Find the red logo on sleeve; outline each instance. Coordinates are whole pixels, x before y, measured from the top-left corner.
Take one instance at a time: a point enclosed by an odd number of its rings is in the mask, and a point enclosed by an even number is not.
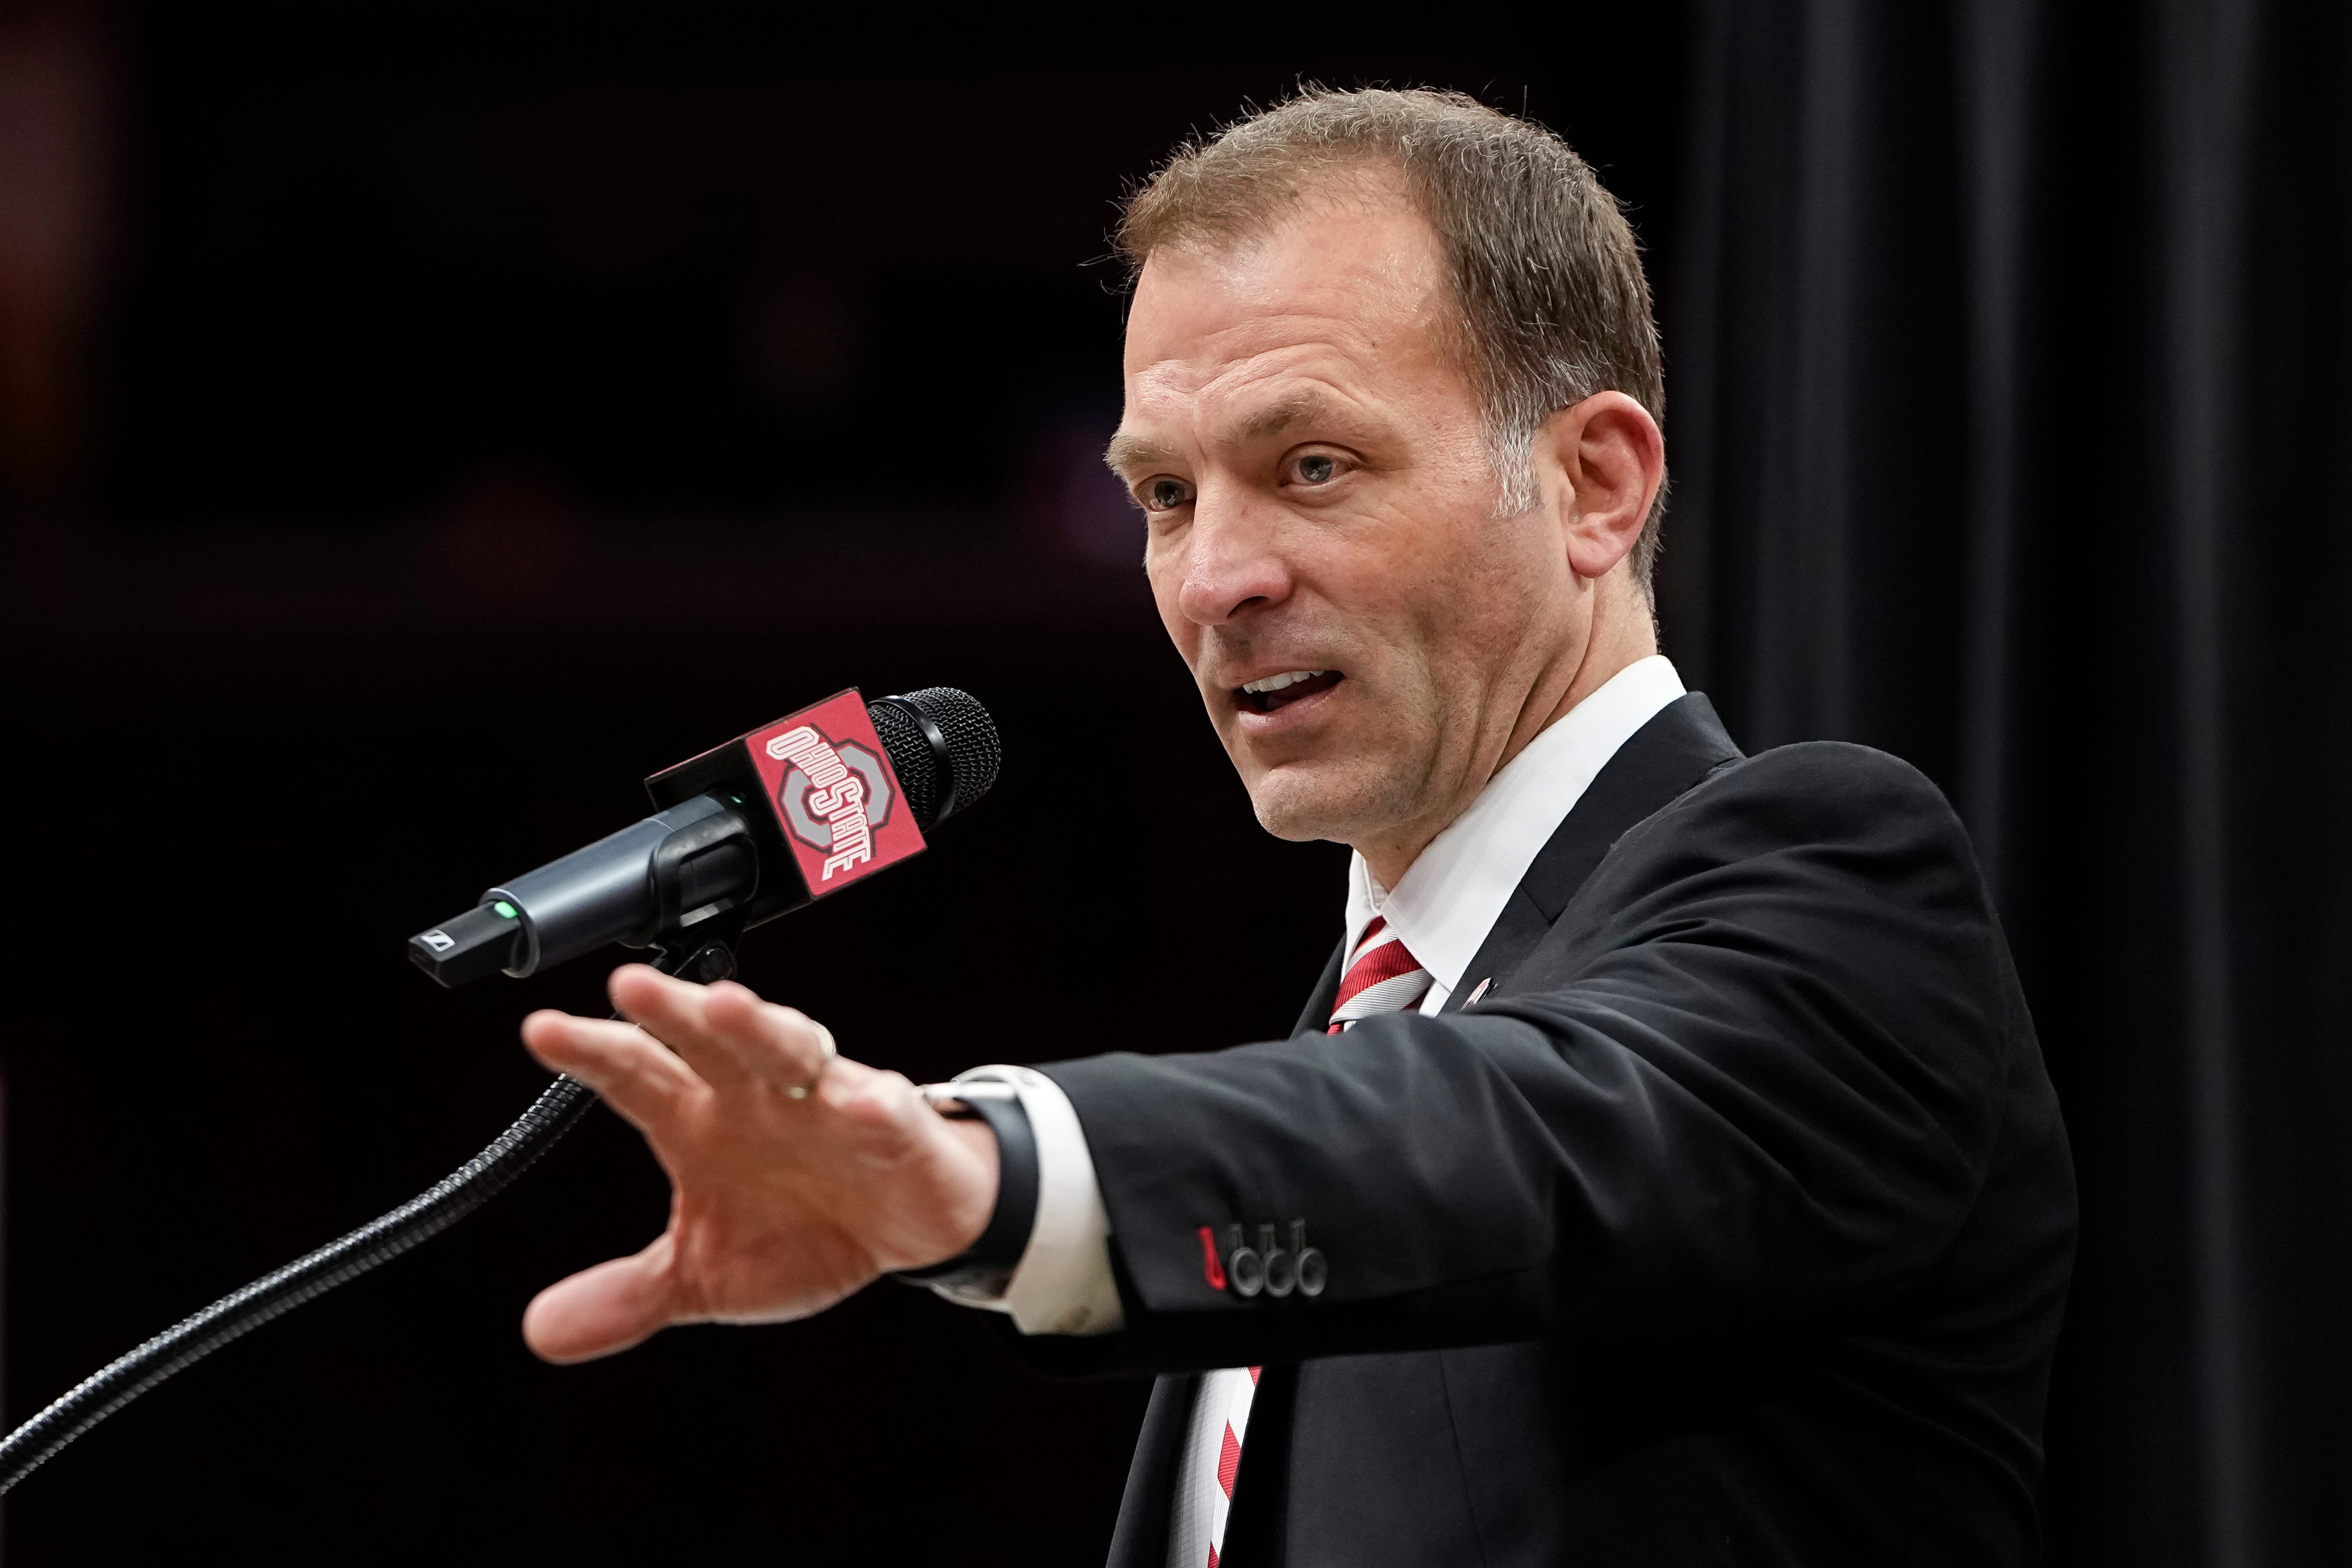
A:
[[[1213,1226],[1202,1226],[1198,1230],[1203,1256],[1204,1279],[1213,1289],[1223,1290],[1227,1288],[1227,1279],[1218,1252]]]

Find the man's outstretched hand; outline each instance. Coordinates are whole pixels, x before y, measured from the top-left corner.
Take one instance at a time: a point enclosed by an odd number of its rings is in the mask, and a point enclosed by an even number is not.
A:
[[[671,1323],[778,1321],[817,1313],[889,1270],[924,1267],[961,1253],[983,1231],[996,1200],[997,1149],[986,1124],[939,1116],[903,1076],[827,1055],[828,1037],[819,1025],[734,983],[698,986],[632,964],[614,973],[609,992],[627,1023],[541,1011],[524,1020],[522,1038],[541,1063],[584,1081],[645,1134],[674,1185],[671,1215],[665,1233],[638,1255],[603,1263],[541,1291],[526,1311],[522,1331],[533,1351],[552,1362],[580,1361],[624,1350]]]

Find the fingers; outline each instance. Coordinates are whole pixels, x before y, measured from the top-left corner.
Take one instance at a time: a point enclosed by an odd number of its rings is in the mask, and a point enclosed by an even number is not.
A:
[[[526,1046],[542,1065],[586,1082],[617,1110],[643,1130],[667,1122],[679,1106],[700,1087],[690,1067],[636,1026],[612,1020],[583,1018],[544,1009],[525,1018],[520,1031]]]
[[[800,1100],[813,1088],[838,1055],[831,1031],[795,1009],[764,1002],[745,986],[723,981],[709,988],[704,1004],[704,1016],[712,1037],[746,1074]]]
[[[559,1364],[591,1360],[631,1348],[676,1320],[672,1240],[667,1234],[639,1254],[606,1262],[564,1279],[539,1293],[525,1312],[522,1328],[527,1345],[543,1359]]]
[[[747,1079],[743,1068],[715,1036],[704,1015],[711,988],[673,978],[644,964],[628,964],[614,971],[607,986],[618,1012],[643,1026],[683,1059],[713,1089],[726,1089],[739,1087]]]
[[[763,1002],[747,988],[726,981],[709,987],[678,981],[644,965],[626,965],[614,973],[610,988],[616,1005],[633,1023],[588,1019],[547,1010],[533,1015],[523,1023],[524,1042],[542,1064],[586,1082],[632,1122],[649,1131],[671,1119],[680,1105],[704,1085],[725,1095],[761,1084],[796,1101],[808,1097],[824,1080],[835,1093],[862,1085],[873,1070],[839,1060],[831,1032],[796,1010]]]
[[[677,981],[639,964],[615,971],[610,988],[616,1006],[669,1046],[714,1088],[727,1089],[751,1082],[764,1083],[793,1098],[814,1084],[835,1054],[830,1032],[795,1010],[764,1002],[746,987],[727,981],[705,986]]]

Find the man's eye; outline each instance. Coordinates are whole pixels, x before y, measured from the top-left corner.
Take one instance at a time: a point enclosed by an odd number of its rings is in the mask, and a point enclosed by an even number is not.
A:
[[[1321,485],[1328,482],[1338,475],[1338,462],[1333,457],[1322,454],[1307,454],[1297,459],[1296,468],[1298,478],[1308,485]]]
[[[1173,510],[1185,504],[1190,499],[1187,487],[1181,481],[1167,478],[1151,479],[1143,487],[1145,504],[1148,510],[1158,511]]]

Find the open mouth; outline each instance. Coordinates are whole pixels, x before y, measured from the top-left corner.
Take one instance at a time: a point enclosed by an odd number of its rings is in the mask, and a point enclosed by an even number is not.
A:
[[[1250,682],[1234,689],[1235,701],[1244,711],[1271,713],[1305,698],[1330,689],[1344,678],[1339,672],[1328,670],[1291,670]]]

